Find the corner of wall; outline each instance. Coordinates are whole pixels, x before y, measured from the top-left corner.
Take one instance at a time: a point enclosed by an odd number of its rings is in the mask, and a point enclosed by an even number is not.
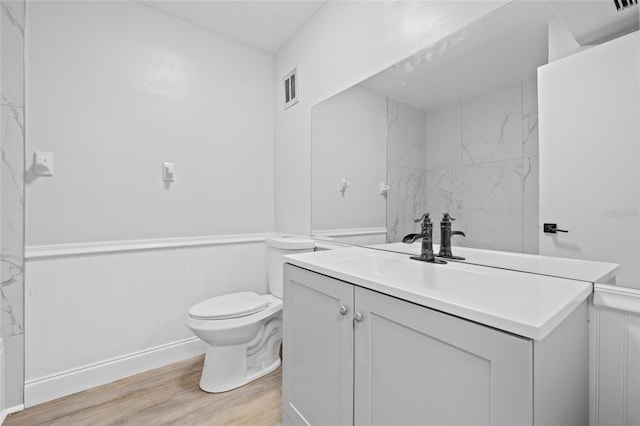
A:
[[[592,46],[581,46],[575,39],[567,27],[558,17],[549,22],[548,30],[549,32],[549,47],[548,52],[549,56],[548,61],[549,63],[570,55],[574,54],[587,49]]]

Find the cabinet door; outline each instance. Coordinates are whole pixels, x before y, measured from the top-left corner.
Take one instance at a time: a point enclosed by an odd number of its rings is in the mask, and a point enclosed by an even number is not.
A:
[[[296,424],[327,425],[353,424],[353,286],[349,284],[290,265],[285,265],[284,276],[283,349],[283,410],[288,419]],[[341,307],[347,308],[345,313],[341,314]]]
[[[432,310],[364,289],[355,288],[356,309],[362,316],[362,322],[355,322],[355,424],[364,425],[531,425],[533,421],[532,346],[531,341]]]

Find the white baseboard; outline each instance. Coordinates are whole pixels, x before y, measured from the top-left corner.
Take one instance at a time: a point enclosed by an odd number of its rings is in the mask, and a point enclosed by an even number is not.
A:
[[[8,415],[18,412],[23,411],[25,407],[24,405],[16,405],[18,406],[11,407],[4,409],[0,412],[0,424],[2,424],[5,420]]]
[[[115,358],[99,363],[37,379],[27,380],[25,384],[25,406],[29,407],[69,395],[98,386],[199,355],[205,352],[206,344],[194,337],[180,341]]]

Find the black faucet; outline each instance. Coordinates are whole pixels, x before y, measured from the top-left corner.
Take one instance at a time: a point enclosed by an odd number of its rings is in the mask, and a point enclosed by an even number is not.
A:
[[[422,222],[421,227],[421,233],[417,234],[408,234],[402,239],[403,243],[411,244],[420,239],[422,240],[421,256],[411,256],[410,259],[426,262],[442,264],[446,264],[446,262],[435,258],[433,250],[433,238],[432,234],[433,230],[433,225],[429,217],[429,213],[425,213],[420,219],[414,219],[414,222]]]
[[[451,245],[451,237],[455,235],[460,235],[466,237],[464,233],[460,231],[452,231],[451,228],[452,223],[455,219],[448,214],[450,213],[444,213],[443,218],[440,224],[441,237],[440,248],[439,252],[438,257],[441,257],[458,260],[465,260],[465,257],[455,256],[452,254]]]

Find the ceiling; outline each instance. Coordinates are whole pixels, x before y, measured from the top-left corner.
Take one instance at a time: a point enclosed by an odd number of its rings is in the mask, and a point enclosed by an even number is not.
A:
[[[418,52],[407,59],[364,81],[361,86],[419,108],[428,110],[459,99],[463,99],[510,83],[535,77],[536,68],[548,62],[548,21],[555,15],[546,2],[515,1],[503,7],[431,46]]]
[[[538,67],[548,62],[548,22],[560,19],[578,42],[601,42],[638,29],[638,5],[618,13],[612,0],[553,0],[549,1],[514,1],[504,6],[393,66],[362,82],[360,86],[419,108],[428,110],[459,99],[463,99],[501,86],[505,83],[534,78]]]
[[[163,1],[139,1],[145,6],[195,25],[204,29],[266,52],[275,53],[296,33],[301,26],[325,4],[326,0],[284,1],[244,1],[240,0],[230,1],[177,0]]]
[[[328,0],[282,0],[278,1],[266,0],[141,0],[139,3],[168,15],[188,22],[211,32],[270,53],[277,52]],[[640,7],[636,5],[620,12],[616,10],[613,0],[549,0],[535,3],[544,3],[553,10],[581,45],[596,44],[629,32],[639,28]]]

